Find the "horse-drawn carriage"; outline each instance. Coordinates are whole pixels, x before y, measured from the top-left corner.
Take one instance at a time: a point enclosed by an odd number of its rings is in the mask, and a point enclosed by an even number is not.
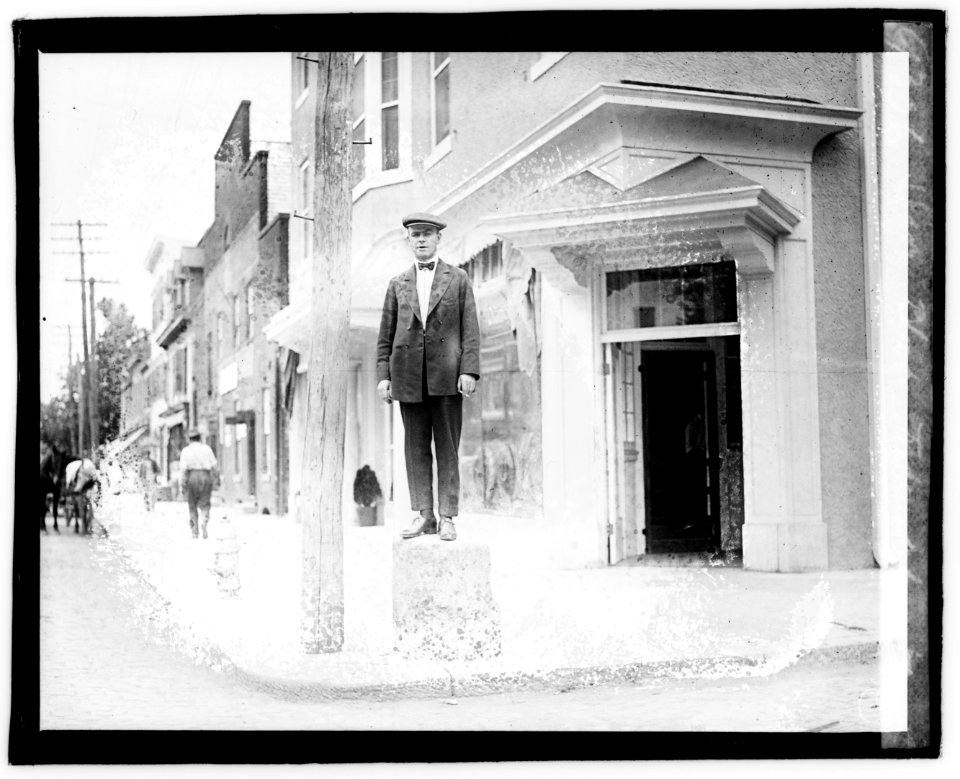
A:
[[[66,455],[51,445],[41,446],[40,465],[41,516],[40,529],[46,533],[46,516],[48,509],[48,496],[52,498],[49,507],[52,511],[54,531],[59,533],[58,520],[58,508],[62,507],[68,528],[73,521],[76,533],[88,533],[94,518],[93,497],[100,488],[99,474],[93,462],[86,458],[80,459]]]

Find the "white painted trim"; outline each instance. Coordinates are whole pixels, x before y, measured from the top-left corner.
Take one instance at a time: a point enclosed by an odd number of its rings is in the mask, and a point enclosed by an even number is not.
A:
[[[876,431],[878,438],[878,492],[881,564],[890,569],[881,581],[880,659],[881,727],[905,730],[907,722],[907,678],[909,671],[907,639],[908,576],[907,559],[908,448],[911,444],[908,415],[909,302],[908,298],[909,180],[910,97],[910,54],[898,52],[882,54],[882,80],[883,88],[880,185],[881,190],[879,288],[871,301],[876,307],[879,330],[873,353],[878,416]]]
[[[294,106],[294,110],[300,109],[306,100],[309,94],[309,87],[304,88],[299,96],[296,100]]]
[[[443,158],[452,151],[452,144],[453,132],[451,131],[430,153],[424,160],[423,165],[424,171],[429,170]]]
[[[528,79],[531,83],[536,80],[548,70],[564,58],[569,52],[542,52],[540,57],[530,68],[528,72]]]
[[[414,177],[412,171],[399,168],[376,173],[365,178],[356,185],[352,191],[352,199],[355,202],[369,190],[401,183],[412,181]]]
[[[602,332],[600,336],[600,343],[606,343],[667,340],[682,338],[711,337],[739,335],[741,330],[739,322],[724,323],[625,329]]]
[[[801,217],[792,209],[767,192],[760,184],[701,193],[660,196],[602,204],[598,206],[551,209],[535,213],[515,213],[482,218],[478,221],[486,230],[501,235],[560,230],[572,226],[601,225],[613,222],[638,222],[651,219],[703,217],[707,216],[751,214],[753,226],[760,227],[771,236],[780,233],[789,233],[799,222]]]
[[[601,83],[529,133],[512,146],[473,173],[427,208],[431,213],[442,214],[545,144],[605,105],[615,105],[637,108],[657,108],[691,112],[695,114],[707,113],[814,125],[825,129],[824,133],[857,127],[860,110],[855,108],[818,105],[780,99],[743,96],[655,87]]]

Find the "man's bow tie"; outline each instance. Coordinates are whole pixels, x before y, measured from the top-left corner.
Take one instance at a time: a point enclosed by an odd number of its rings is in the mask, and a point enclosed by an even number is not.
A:
[[[435,261],[430,261],[432,262],[418,263],[419,270],[425,270],[432,271],[435,265]]]

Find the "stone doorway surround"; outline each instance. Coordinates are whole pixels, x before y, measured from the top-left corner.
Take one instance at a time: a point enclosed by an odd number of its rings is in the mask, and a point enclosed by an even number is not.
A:
[[[558,520],[557,542],[567,550],[569,563],[595,565],[604,560],[608,517],[606,407],[603,388],[603,341],[628,339],[635,331],[604,332],[604,273],[609,270],[676,266],[724,258],[736,261],[742,379],[745,523],[743,529],[743,567],[767,571],[822,570],[828,568],[827,535],[821,512],[820,455],[812,233],[811,163],[815,146],[827,136],[858,126],[859,109],[797,101],[672,88],[601,84],[429,207],[467,226],[451,237],[450,244],[475,245],[480,235],[497,236],[542,276],[543,435],[545,516]],[[659,339],[718,334],[689,325],[660,329]]]

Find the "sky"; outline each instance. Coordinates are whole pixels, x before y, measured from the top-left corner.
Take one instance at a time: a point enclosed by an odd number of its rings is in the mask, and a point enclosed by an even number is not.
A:
[[[241,100],[250,99],[253,140],[289,141],[290,103],[290,53],[242,53],[40,54],[40,228],[41,400],[60,394],[72,338],[73,356],[82,355],[80,284],[66,280],[81,277],[76,221],[91,225],[83,229],[86,278],[95,277],[95,299],[109,297],[126,305],[140,326],[150,328],[152,278],[143,265],[155,236],[173,236],[195,246],[213,219],[214,155]],[[100,334],[106,323],[100,318],[95,326]]]

